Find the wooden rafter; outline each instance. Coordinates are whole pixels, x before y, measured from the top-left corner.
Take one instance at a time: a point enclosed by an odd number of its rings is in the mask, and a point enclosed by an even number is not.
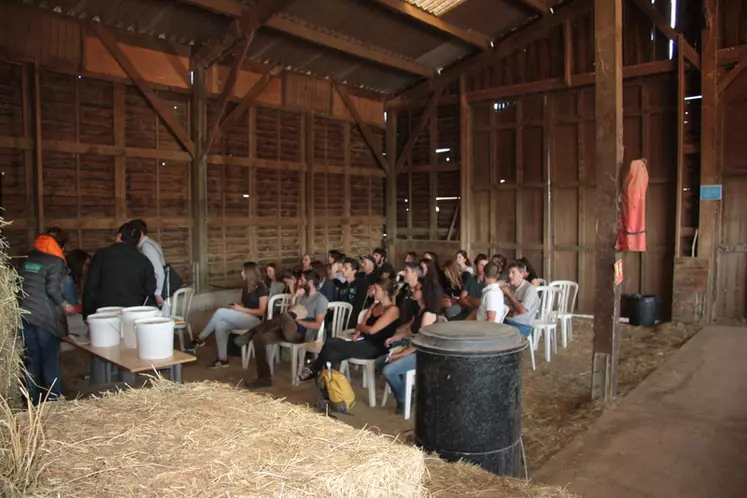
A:
[[[370,131],[364,122],[357,109],[351,99],[346,89],[335,81],[333,81],[334,86],[346,107],[353,118],[371,152],[376,159],[379,166],[384,172],[388,173],[387,163],[381,153],[381,151],[376,148],[375,143]]]
[[[662,33],[671,41],[675,43],[679,43],[679,32],[671,27],[663,15],[653,6],[649,0],[632,0],[635,5],[644,12],[647,16]],[[683,45],[681,49],[685,58],[696,68],[700,71],[700,57],[696,50],[683,38],[682,41]]]
[[[380,50],[374,49],[362,44],[334,35],[320,31],[306,25],[280,17],[276,17],[268,21],[267,26],[298,38],[361,58],[410,73],[429,78],[434,76],[434,70],[427,66]]]
[[[247,7],[235,0],[179,0],[179,1],[200,7],[224,15],[235,18],[229,26],[213,40],[195,52],[191,59],[192,68],[206,67],[217,60],[238,41],[245,36],[250,36],[260,27],[294,0],[257,0],[251,7]]]
[[[208,129],[208,133],[205,146],[202,148],[206,151],[210,151],[213,143],[218,134],[221,121],[225,112],[230,97],[233,93],[237,79],[239,70],[245,59],[253,37],[253,35],[246,38],[241,48],[240,53],[236,55],[227,78],[224,84],[222,92],[218,102],[218,111],[214,117],[212,122]]]
[[[195,146],[186,131],[176,119],[166,103],[156,94],[151,84],[144,79],[130,59],[119,46],[114,37],[104,26],[99,23],[93,22],[89,24],[108,51],[138,88],[170,130],[176,137],[185,149],[194,157],[195,151]]]
[[[490,38],[474,31],[462,29],[409,3],[402,0],[374,0],[375,2],[407,17],[413,19],[430,27],[459,39],[464,42],[477,47],[483,50],[489,50],[491,46],[491,42]],[[537,0],[523,0],[521,1],[534,2]]]
[[[725,91],[731,84],[747,67],[747,57],[745,57],[731,70],[727,73],[723,79],[719,82],[718,89],[718,95],[722,95]]]
[[[405,162],[409,156],[417,139],[424,129],[437,105],[445,86],[439,86],[434,92],[424,111],[416,125],[411,131],[403,150],[399,157],[395,166],[395,171],[397,175],[402,171]]]
[[[546,16],[551,14],[550,8],[541,0],[518,0],[518,2],[536,12]]]
[[[433,92],[433,89],[440,85],[447,85],[462,75],[477,70],[518,50],[537,40],[545,37],[566,19],[571,19],[592,10],[592,0],[575,0],[566,6],[556,10],[554,15],[541,18],[536,22],[508,37],[497,45],[493,50],[480,53],[448,68],[437,77],[414,86],[389,101],[388,106],[396,107],[404,104],[408,101],[421,98]]]
[[[216,137],[230,129],[247,111],[265,89],[273,77],[279,74],[283,70],[279,68],[275,68],[262,76],[245,95],[235,109],[227,115],[220,124],[220,128],[216,135]]]

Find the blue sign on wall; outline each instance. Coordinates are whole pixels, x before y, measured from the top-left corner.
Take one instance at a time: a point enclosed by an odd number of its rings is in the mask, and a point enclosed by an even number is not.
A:
[[[722,185],[704,185],[700,187],[700,200],[722,200]]]

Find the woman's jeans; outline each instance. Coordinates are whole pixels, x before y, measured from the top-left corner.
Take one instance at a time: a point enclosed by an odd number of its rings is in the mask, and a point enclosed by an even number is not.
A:
[[[261,323],[260,318],[256,316],[247,314],[227,308],[221,308],[214,313],[209,322],[197,338],[203,341],[207,339],[214,331],[218,350],[218,358],[224,360],[228,358],[227,350],[229,335],[232,330],[251,330]]]
[[[26,387],[30,401],[36,406],[43,399],[55,400],[61,397],[61,379],[59,355],[60,351],[60,341],[57,336],[23,320],[24,364],[26,371]]]
[[[385,364],[382,371],[383,376],[389,385],[396,400],[398,406],[404,405],[406,393],[405,390],[405,375],[407,371],[416,369],[416,352],[412,353],[390,363]]]

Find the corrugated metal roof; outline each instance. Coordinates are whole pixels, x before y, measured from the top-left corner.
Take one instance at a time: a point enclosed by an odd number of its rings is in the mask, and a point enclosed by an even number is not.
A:
[[[409,3],[436,16],[439,16],[445,13],[467,0],[405,0]]]
[[[442,19],[464,29],[472,29],[494,39],[524,24],[537,15],[529,10],[519,2],[515,0],[470,0],[463,3],[441,16]]]

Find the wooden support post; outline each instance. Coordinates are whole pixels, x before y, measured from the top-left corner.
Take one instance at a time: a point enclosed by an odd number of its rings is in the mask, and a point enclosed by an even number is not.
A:
[[[553,271],[554,253],[553,234],[552,230],[553,226],[552,213],[552,185],[551,181],[552,169],[552,157],[554,146],[553,140],[554,136],[555,106],[555,94],[549,94],[544,96],[543,145],[543,162],[544,180],[545,186],[544,190],[543,229],[543,250],[544,260],[543,277],[549,282],[554,279]]]
[[[388,169],[387,164],[373,137],[345,88],[336,81],[333,82],[334,87],[341,98],[351,116],[352,116],[364,140],[377,162],[380,168],[386,173]]]
[[[704,0],[705,23],[701,43],[701,95],[701,158],[700,185],[713,185],[721,183],[718,167],[717,118],[719,105],[717,56],[719,35],[718,0]],[[716,247],[718,240],[720,221],[720,201],[712,200],[701,200],[699,206],[699,218],[697,256],[710,260],[708,286],[702,318],[707,322],[714,318],[716,295],[715,281],[716,269]]]
[[[573,66],[573,55],[572,32],[572,27],[571,22],[568,18],[563,21],[564,60],[564,82],[566,86],[572,86]]]
[[[254,103],[266,88],[273,76],[277,76],[281,72],[281,68],[273,68],[259,79],[245,95],[239,103],[221,122],[220,127],[217,131],[214,140],[237,123],[240,119]]]
[[[401,154],[396,163],[395,170],[398,174],[401,172],[405,162],[409,157],[413,147],[418,138],[428,123],[431,114],[437,106],[441,95],[444,89],[444,86],[439,86],[434,92],[432,96],[415,127],[410,132],[410,134]]]
[[[126,157],[119,155],[114,157],[115,173],[114,179],[115,199],[115,217],[118,222],[124,222],[127,216],[126,209],[127,200],[126,197]],[[113,91],[114,131],[114,145],[125,148],[125,88],[123,84],[115,83]]]
[[[524,169],[523,160],[523,143],[522,139],[523,133],[523,107],[521,98],[515,101],[514,145],[516,169],[515,194],[515,203],[516,221],[515,226],[516,258],[524,257],[523,244],[523,173]],[[491,228],[495,226],[491,220]]]
[[[438,205],[437,200],[438,194],[437,179],[437,175],[435,171],[429,172],[429,190],[430,194],[429,199],[429,209],[430,213],[429,220],[429,240],[438,240]],[[438,146],[437,141],[438,134],[437,125],[437,106],[429,115],[429,163],[432,165],[437,164],[438,160],[436,150]]]
[[[595,21],[596,115],[596,212],[597,218],[595,300],[592,378],[592,398],[610,401],[616,396],[619,341],[620,286],[616,285],[614,267],[619,255],[615,250],[618,222],[618,178],[623,161],[622,40],[622,0],[595,0]]]
[[[34,193],[35,189],[34,151],[26,147],[23,152],[24,162],[25,184],[26,217],[27,239],[28,247],[32,247],[36,236],[36,228],[38,224],[36,216],[36,205]],[[23,119],[24,139],[31,143],[35,134],[33,128],[35,113],[31,108],[32,100],[32,91],[30,88],[30,80],[32,79],[29,73],[31,67],[27,66],[22,66],[22,105]]]
[[[459,122],[460,144],[460,203],[459,236],[462,248],[467,250],[468,254],[473,254],[469,215],[471,208],[472,150],[472,125],[471,108],[467,100],[467,81],[466,76],[462,75],[459,80]]]
[[[198,68],[194,70],[194,82],[192,86],[192,120],[193,126],[192,133],[196,148],[191,169],[191,202],[192,230],[192,259],[196,269],[193,273],[194,285],[197,292],[207,291],[209,270],[208,265],[208,220],[207,197],[207,151],[202,148],[206,139],[207,117],[205,79],[205,69]]]
[[[678,42],[677,47],[677,176],[676,199],[675,243],[675,261],[682,256],[682,224],[683,192],[685,168],[685,155],[684,151],[685,127],[685,107],[686,87],[686,72],[685,61],[682,49],[682,44]],[[678,37],[682,38],[681,33]]]
[[[34,137],[35,159],[35,173],[36,183],[35,187],[37,212],[37,229],[38,233],[42,233],[45,228],[44,213],[43,158],[42,149],[42,128],[40,80],[40,68],[37,63],[34,67],[34,113],[35,133]]]
[[[306,253],[313,256],[315,230],[314,195],[315,191],[314,186],[314,165],[315,161],[314,154],[314,113],[310,112],[305,115],[305,159],[306,165],[305,190],[306,228]]]
[[[351,151],[351,123],[344,123],[343,128],[344,138],[343,136],[344,174],[343,199],[343,217],[349,220],[351,211],[351,180],[350,173]],[[343,252],[350,255],[352,251],[352,222],[347,222],[343,224]]]
[[[388,164],[388,172],[386,182],[386,236],[388,259],[391,261],[397,261],[400,259],[396,253],[397,229],[397,184],[398,176],[395,170],[397,142],[397,112],[388,112],[386,119],[385,142],[386,140],[386,156]]]

